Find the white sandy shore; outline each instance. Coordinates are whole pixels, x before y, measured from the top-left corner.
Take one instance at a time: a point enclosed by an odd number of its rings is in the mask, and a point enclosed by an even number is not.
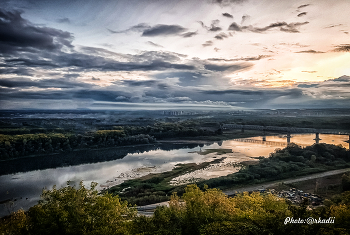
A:
[[[237,152],[222,154],[218,154],[214,152],[204,155],[201,162],[208,162],[212,161],[217,158],[221,158],[225,157],[225,159],[219,163],[214,163],[202,169],[196,170],[177,177],[172,179],[170,182],[171,185],[179,185],[199,182],[199,181],[228,175],[237,172],[241,167],[236,165],[245,161],[257,161],[256,158],[249,157],[241,153]],[[159,173],[165,171],[161,169],[160,170],[160,166],[144,166],[122,173],[108,181],[104,184],[100,185],[101,189],[105,189],[122,183],[127,180],[139,178],[147,175],[151,173]]]

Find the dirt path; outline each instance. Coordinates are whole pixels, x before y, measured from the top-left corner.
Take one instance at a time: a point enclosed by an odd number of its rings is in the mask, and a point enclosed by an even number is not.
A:
[[[287,184],[314,179],[343,173],[348,172],[350,171],[350,168],[344,168],[346,169],[342,169],[324,172],[305,176],[292,179],[288,179],[263,183],[264,184],[259,184],[251,186],[244,187],[238,188],[233,188],[229,190],[224,190],[223,192],[228,195],[233,195],[233,194],[247,191],[251,191],[255,190],[264,189],[277,186],[277,185],[282,183]]]

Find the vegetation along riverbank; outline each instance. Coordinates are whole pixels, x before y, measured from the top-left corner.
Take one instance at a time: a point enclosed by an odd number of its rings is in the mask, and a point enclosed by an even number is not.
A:
[[[215,188],[226,189],[234,187],[240,187],[272,181],[290,178],[331,170],[350,167],[350,151],[342,147],[328,144],[316,144],[303,148],[295,144],[291,144],[283,149],[278,149],[267,158],[261,157],[255,162],[243,162],[239,171],[228,175],[207,180],[197,181],[198,186],[203,189],[205,184],[211,188]],[[204,163],[199,165],[193,164],[185,165],[181,165],[168,172],[154,174],[138,179],[129,180],[119,185],[109,188],[108,192],[119,196],[123,199],[128,200],[138,205],[144,205],[169,200],[169,196],[174,192],[181,196],[184,191],[185,185],[171,185],[170,180],[189,171],[204,167],[211,163]],[[214,161],[221,161],[221,158]]]
[[[230,198],[217,189],[201,189],[195,185],[188,185],[181,198],[173,193],[168,207],[159,207],[155,210],[154,215],[149,217],[137,216],[135,207],[108,193],[100,194],[95,190],[96,184],[92,183],[91,189],[86,189],[82,183],[77,188],[70,185],[59,189],[45,190],[42,195],[42,200],[26,212],[22,210],[0,219],[0,232],[4,234],[117,234],[121,235],[142,234],[152,235],[157,234],[209,235],[216,234],[347,234],[350,229],[350,191],[346,191],[323,206],[312,208],[308,207],[306,201],[300,205],[294,205],[282,198],[272,194],[263,194],[256,192],[250,194],[246,193]],[[311,217],[322,222],[313,224],[303,223],[284,223],[289,217],[298,220],[306,220]],[[330,217],[333,222],[327,223],[324,221],[330,221]]]

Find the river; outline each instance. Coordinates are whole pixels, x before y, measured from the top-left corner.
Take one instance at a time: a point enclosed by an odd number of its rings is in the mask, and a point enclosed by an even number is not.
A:
[[[77,184],[83,180],[85,185],[95,182],[99,183],[98,190],[123,182],[128,179],[135,178],[151,173],[157,173],[172,170],[178,163],[199,163],[223,157],[227,158],[217,165],[210,166],[206,169],[176,179],[172,183],[176,184],[185,183],[190,179],[194,180],[202,178],[206,179],[229,174],[234,172],[238,169],[231,163],[236,163],[248,160],[257,160],[253,157],[267,156],[277,148],[283,148],[287,141],[287,137],[282,135],[275,136],[257,137],[235,140],[230,140],[204,145],[179,145],[176,147],[161,146],[157,147],[152,146],[147,148],[142,147],[142,151],[135,150],[135,148],[129,147],[123,148],[123,154],[120,155],[121,149],[117,151],[114,149],[99,151],[100,150],[89,151],[89,154],[103,155],[108,157],[103,157],[100,162],[82,164],[80,165],[55,167],[57,168],[42,169],[47,165],[39,167],[38,170],[30,170],[26,172],[20,172],[2,175],[0,177],[0,216],[7,215],[10,211],[15,211],[21,208],[26,209],[36,204],[39,199],[43,188],[51,189],[54,184],[58,188],[66,185],[67,180]],[[320,134],[320,142],[338,145],[339,144],[349,147],[344,141],[348,140],[348,136],[336,135],[324,135]],[[303,145],[310,145],[314,143],[315,134],[300,134],[291,136],[291,142]],[[228,153],[220,155],[214,152],[205,153],[209,149],[232,149],[232,153]],[[47,161],[46,157],[41,157],[41,161]],[[11,199],[13,203],[3,202]],[[115,160],[109,160],[114,157]],[[27,159],[28,162],[33,161]]]

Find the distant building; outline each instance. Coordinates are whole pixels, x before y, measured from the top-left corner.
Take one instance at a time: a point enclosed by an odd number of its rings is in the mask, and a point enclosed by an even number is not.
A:
[[[163,115],[176,116],[180,115],[184,115],[184,111],[163,111]]]

